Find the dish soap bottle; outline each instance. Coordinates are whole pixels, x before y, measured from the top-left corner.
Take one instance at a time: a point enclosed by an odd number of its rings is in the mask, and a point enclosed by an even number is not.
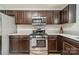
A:
[[[61,25],[60,29],[60,33],[63,33],[63,27]]]

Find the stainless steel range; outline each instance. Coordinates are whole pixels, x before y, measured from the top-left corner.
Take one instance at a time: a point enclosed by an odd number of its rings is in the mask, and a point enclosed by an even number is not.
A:
[[[30,50],[31,54],[35,54],[33,53],[39,54],[47,54],[48,47],[48,43],[47,40],[48,42],[47,38],[48,36],[49,35],[45,34],[45,30],[41,30],[37,29],[39,30],[34,30],[32,34],[29,36],[31,37],[30,44],[31,42],[30,46]],[[41,51],[38,53],[36,52]],[[35,52],[34,53],[34,51],[35,51]],[[40,52],[41,52],[42,53],[40,53]]]
[[[32,34],[30,34],[30,38],[32,39],[30,40],[30,54],[36,54],[36,55],[39,54],[40,55],[40,54],[44,54],[45,55],[45,54],[48,54],[47,50],[48,50],[48,42],[47,42],[48,40],[47,40],[48,35],[45,33],[45,25],[42,25],[40,26],[36,24],[36,25],[33,23],[34,25],[33,26],[37,26],[36,30],[33,30],[33,33]],[[38,17],[34,19],[33,17],[33,20],[39,20]],[[46,23],[44,20],[44,24]],[[42,16],[40,19],[43,18]],[[43,24],[42,22],[41,24]],[[42,26],[44,27],[42,28]],[[45,19],[44,19],[45,20]],[[34,22],[35,22],[35,21]],[[37,22],[37,21],[36,22]]]

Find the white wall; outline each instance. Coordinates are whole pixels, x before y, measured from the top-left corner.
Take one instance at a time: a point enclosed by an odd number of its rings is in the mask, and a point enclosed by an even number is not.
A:
[[[9,39],[8,34],[11,33],[15,33],[16,31],[15,19],[9,16],[5,15],[1,13],[0,13],[2,17],[2,54],[9,54]]]
[[[0,16],[0,36],[2,32],[2,25],[1,14]]]

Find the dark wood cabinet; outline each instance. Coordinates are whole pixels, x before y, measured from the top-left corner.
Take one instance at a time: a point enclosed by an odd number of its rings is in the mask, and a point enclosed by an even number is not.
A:
[[[32,12],[28,11],[24,11],[24,22],[22,23],[28,24],[32,24]]]
[[[64,8],[60,13],[61,16],[60,17],[61,21],[60,19],[61,23],[60,21],[61,24],[70,23],[76,23],[76,4],[70,4]]]
[[[64,37],[63,40],[64,38],[63,43],[63,53],[61,54],[66,55],[79,55],[79,42],[76,41],[72,39]]]
[[[54,11],[53,11],[52,15],[53,19],[52,17],[53,23],[54,24],[60,24],[60,11],[58,10]]]
[[[32,24],[32,13],[28,11],[16,11],[16,24]]]
[[[66,55],[77,55],[78,54],[79,56],[79,49],[65,41],[63,43],[63,54]]]
[[[0,11],[1,12],[10,16],[15,17],[16,24],[32,24],[32,18],[33,16],[41,16],[41,17],[46,17],[47,24],[59,24],[60,22],[59,20],[60,20],[60,12],[59,11],[54,11],[53,9],[52,11],[48,10],[47,12],[45,9],[44,11],[41,10],[41,11],[25,11],[25,10],[2,10],[2,11]],[[56,20],[56,21],[55,21]],[[56,22],[56,23],[55,22]]]
[[[22,11],[16,11],[16,24],[23,24],[24,20],[24,12]]]
[[[69,19],[70,23],[76,23],[76,4],[69,4]]]
[[[51,12],[49,11],[16,11],[16,24],[32,24],[32,18],[33,16],[37,16],[46,17],[47,23],[48,24],[52,24],[51,16]]]
[[[62,54],[63,48],[63,36],[58,35],[57,38],[57,51],[61,54]]]
[[[10,44],[9,48],[9,52],[12,54],[29,54],[29,51],[30,47],[29,49],[30,45],[29,47],[30,41],[30,40],[29,36],[19,35],[15,36],[10,36],[10,38],[9,36],[10,42],[9,46]]]
[[[61,24],[68,23],[69,23],[69,5],[67,6],[60,12],[60,16],[61,22],[60,21]]]
[[[64,8],[63,11],[63,23],[69,23],[69,6],[68,6]]]
[[[1,12],[10,16],[15,17],[16,23],[17,24],[32,24],[32,18],[33,16],[37,16],[46,17],[47,24],[60,24],[71,23],[75,23],[76,21],[76,4],[71,4],[67,5],[63,10],[33,10],[35,11],[29,10],[31,11],[27,10],[28,11],[24,10],[0,10],[0,12]]]
[[[54,36],[52,35],[48,37],[48,54],[52,53],[57,52],[57,36]]]
[[[50,35],[48,38],[48,54],[53,53],[58,53],[62,55],[79,55],[79,42],[73,39],[69,38],[59,35]]]
[[[54,11],[56,10],[51,10],[53,11],[41,11],[37,12],[39,13],[39,16],[46,17],[47,24],[60,24],[60,11],[58,10]]]

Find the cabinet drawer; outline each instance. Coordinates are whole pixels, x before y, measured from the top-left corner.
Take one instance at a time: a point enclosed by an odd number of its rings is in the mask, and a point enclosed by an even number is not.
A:
[[[48,39],[52,40],[56,40],[57,38],[58,37],[54,35],[50,35],[49,34]]]
[[[10,39],[16,39],[14,38],[19,39],[26,39],[31,38],[29,36],[25,35],[12,35],[14,36],[9,36]]]

